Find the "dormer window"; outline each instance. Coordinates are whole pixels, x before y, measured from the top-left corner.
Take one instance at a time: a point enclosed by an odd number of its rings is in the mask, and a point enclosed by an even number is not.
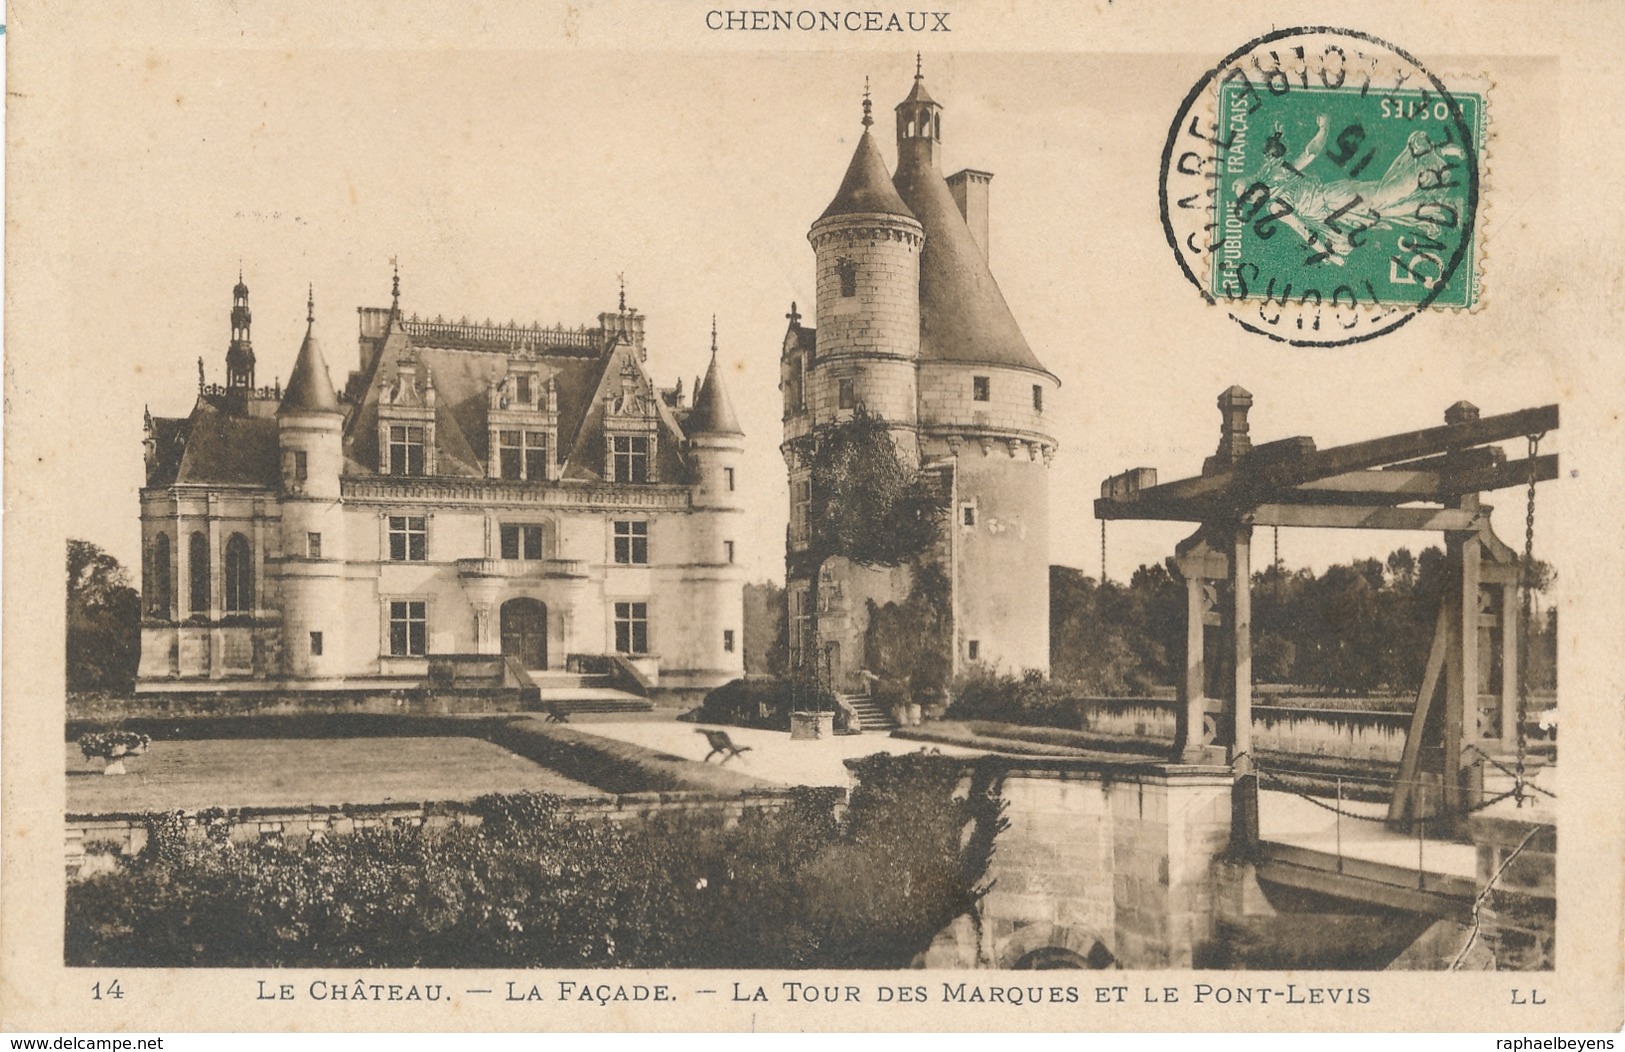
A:
[[[554,478],[550,455],[557,447],[557,386],[553,378],[542,379],[533,360],[517,357],[510,360],[508,374],[491,384],[488,414],[488,477],[512,481],[547,482]]]
[[[389,438],[388,449],[388,475],[421,475],[425,473],[425,430],[422,426],[402,425],[390,425],[388,429]]]
[[[650,440],[647,436],[616,435],[612,440],[613,481],[620,483],[644,483],[650,480],[649,466]]]
[[[409,357],[401,360],[393,381],[380,380],[378,405],[379,472],[391,476],[422,476],[435,474],[435,439],[436,393],[428,367],[422,368],[420,378],[418,362]]]

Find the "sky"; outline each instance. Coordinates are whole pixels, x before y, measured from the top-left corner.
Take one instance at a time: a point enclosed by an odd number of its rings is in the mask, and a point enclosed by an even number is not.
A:
[[[240,267],[251,292],[259,381],[286,379],[303,332],[307,283],[335,382],[356,366],[356,308],[388,305],[391,257],[400,261],[404,311],[575,326],[614,306],[622,273],[630,304],[647,315],[649,367],[659,383],[692,382],[706,365],[713,312],[729,389],[750,444],[741,483],[757,529],[740,554],[755,578],[781,577],[785,501],[777,359],[791,301],[812,318],[814,275],[807,230],[835,192],[857,138],[864,77],[871,78],[882,154],[894,164],[890,109],[911,86],[914,52],[673,54],[660,52],[124,49],[78,51],[61,113],[70,134],[52,192],[61,208],[50,251],[66,311],[46,338],[20,352],[54,357],[68,390],[53,392],[85,426],[57,454],[74,485],[58,493],[65,528],[137,566],[142,412],[181,417],[192,408],[199,355],[212,383],[223,379],[231,291]],[[1490,414],[1563,399],[1572,381],[1543,339],[1540,311],[1506,309],[1521,289],[1545,286],[1585,223],[1544,188],[1562,125],[1540,115],[1561,84],[1554,62],[1502,59],[1496,70],[1483,310],[1429,314],[1374,342],[1341,349],[1293,350],[1245,331],[1197,295],[1178,269],[1158,222],[1157,169],[1169,121],[1213,55],[927,53],[922,60],[930,91],[943,105],[943,170],[991,170],[991,266],[1034,352],[1063,382],[1050,417],[1061,444],[1051,472],[1051,561],[1100,573],[1100,531],[1091,509],[1103,478],[1132,467],[1155,466],[1164,481],[1195,474],[1218,440],[1217,393],[1237,382],[1254,393],[1254,441],[1309,434],[1322,447],[1441,423],[1444,407],[1465,398]],[[1288,530],[1279,539],[1283,562],[1308,566],[1437,542],[1431,535]],[[1110,577],[1165,558],[1189,526],[1113,522],[1106,536]],[[1497,517],[1503,538],[1520,541],[1521,507]]]

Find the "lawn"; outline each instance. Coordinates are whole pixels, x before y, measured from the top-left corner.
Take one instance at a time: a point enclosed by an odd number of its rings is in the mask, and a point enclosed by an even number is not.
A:
[[[598,789],[563,776],[492,743],[466,736],[322,739],[155,740],[146,753],[126,759],[126,776],[103,776],[101,759],[85,760],[76,744],[66,744],[68,813],[136,812],[213,807],[261,807],[470,800],[486,793],[534,790],[569,796],[602,795]]]

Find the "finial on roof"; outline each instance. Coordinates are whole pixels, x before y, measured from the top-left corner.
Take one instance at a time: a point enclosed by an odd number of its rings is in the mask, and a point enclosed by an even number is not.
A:
[[[309,284],[307,294],[307,326],[313,325],[314,317],[313,283]]]
[[[400,284],[398,258],[393,255],[390,260],[392,268],[392,313],[398,313],[398,308],[400,289]]]
[[[711,329],[711,351],[714,358],[717,353],[718,348],[717,343],[717,315],[713,313]]]
[[[798,327],[802,316],[799,312],[796,301],[792,301],[789,312],[785,317],[789,320],[791,327]]]
[[[862,125],[866,128],[872,126],[873,122],[872,113],[872,102],[870,94],[870,87],[868,74],[866,75],[862,107],[863,111]]]
[[[198,370],[198,388],[200,393],[205,389],[205,370],[203,357],[199,356],[197,360]]]
[[[922,62],[922,53],[917,51],[916,58],[916,70],[915,79],[919,80],[923,79]]]
[[[626,283],[623,271],[618,276],[620,288],[619,301],[619,309],[621,313],[625,313],[627,308],[626,303]]]

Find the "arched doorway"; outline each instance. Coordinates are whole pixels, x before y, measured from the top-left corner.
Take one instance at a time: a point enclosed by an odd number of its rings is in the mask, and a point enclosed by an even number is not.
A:
[[[535,599],[520,597],[505,602],[500,609],[500,629],[502,653],[514,659],[523,669],[545,669],[547,665],[547,610],[545,604]]]

